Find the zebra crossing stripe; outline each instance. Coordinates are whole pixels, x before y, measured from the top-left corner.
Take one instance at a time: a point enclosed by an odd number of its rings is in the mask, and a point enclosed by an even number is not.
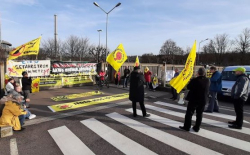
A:
[[[198,133],[194,132],[190,132],[190,133],[206,138],[223,144],[239,149],[249,152],[250,152],[250,143],[245,141],[234,138],[224,135],[218,133],[203,129],[201,129]],[[157,122],[179,129],[179,126],[183,126],[183,123],[179,122],[166,118],[162,117],[152,114],[148,113],[150,114],[150,118],[149,116],[148,119],[152,120],[156,122]],[[133,111],[132,109],[133,108],[125,110],[131,113],[133,113]],[[139,111],[138,109],[137,111]]]
[[[211,119],[203,118],[202,121],[202,123],[208,124],[214,126],[222,128],[233,131],[245,134],[250,135],[250,129],[248,128],[242,127],[242,130],[236,130],[229,128],[228,129],[228,124],[223,122],[216,121]],[[146,108],[149,109],[157,111],[163,113],[168,114],[173,116],[185,118],[185,114],[183,113],[177,112],[170,110],[157,107],[156,107],[149,105],[145,105]],[[196,120],[196,116],[193,116],[192,119],[194,121]]]
[[[79,138],[65,126],[63,126],[49,130],[48,131],[51,136],[54,140],[64,155],[80,155],[85,154],[90,155],[94,155],[94,154]]]
[[[104,124],[93,118],[92,118],[90,119],[89,119],[81,121],[82,125],[83,124],[98,135],[111,144],[125,154],[134,155],[142,154],[151,155],[155,155],[157,154],[139,144],[121,134],[109,127]]]
[[[205,155],[210,155],[221,154],[219,153],[214,151],[206,148],[204,147],[180,138],[176,136],[172,135],[157,129],[144,124],[124,116],[117,113],[113,113],[105,115],[131,128],[135,130],[144,134],[172,147],[189,154],[196,155],[200,155],[202,151],[202,154]]]
[[[218,113],[205,113],[205,115],[209,115],[211,116],[218,117],[231,120],[235,120],[237,118],[234,116],[229,115]],[[181,110],[186,110],[187,108],[182,106],[171,104],[165,102],[161,102],[157,101],[159,102],[153,102],[156,104],[169,107],[174,108]],[[245,123],[249,123],[249,122],[244,120]]]

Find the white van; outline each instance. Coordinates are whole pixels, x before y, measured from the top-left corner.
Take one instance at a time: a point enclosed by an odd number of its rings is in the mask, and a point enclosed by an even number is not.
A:
[[[250,78],[250,66],[228,66],[227,68],[226,66],[222,72],[222,95],[225,96],[231,96],[231,92],[233,85],[234,85],[237,78],[236,79],[235,72],[233,70],[239,67],[243,67],[246,68],[246,73]]]

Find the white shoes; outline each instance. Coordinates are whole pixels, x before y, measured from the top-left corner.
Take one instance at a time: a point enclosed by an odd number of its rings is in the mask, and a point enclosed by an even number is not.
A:
[[[29,119],[33,119],[37,117],[36,116],[35,114],[31,114],[29,117]]]

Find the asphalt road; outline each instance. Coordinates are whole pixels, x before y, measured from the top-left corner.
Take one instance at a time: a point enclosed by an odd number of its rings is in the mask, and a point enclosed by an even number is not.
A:
[[[30,111],[38,116],[35,120],[26,120],[26,130],[22,132],[15,132],[13,136],[0,139],[0,155],[8,155],[14,151],[18,151],[19,155],[53,155],[70,154],[74,155],[81,154],[106,154],[110,155],[117,154],[169,154],[173,155],[192,154],[249,154],[250,150],[250,123],[244,123],[244,129],[240,131],[236,130],[229,130],[226,126],[226,122],[235,116],[232,103],[228,100],[224,101],[220,101],[220,114],[215,113],[211,115],[204,114],[203,124],[199,134],[192,132],[185,132],[176,128],[183,123],[185,112],[185,106],[179,105],[175,102],[169,99],[171,97],[169,93],[165,92],[147,92],[145,102],[148,113],[153,114],[148,118],[141,117],[141,112],[138,104],[138,117],[134,118],[131,112],[131,104],[128,99],[124,99],[88,106],[81,108],[59,112],[52,112],[47,106],[75,101],[97,98],[110,95],[127,93],[128,90],[116,88],[103,89],[104,94],[79,98],[56,102],[50,99],[51,97],[95,91],[96,87],[80,87],[78,88],[70,88],[45,91],[35,94],[31,96],[32,101]],[[245,121],[250,122],[250,105],[245,105]]]

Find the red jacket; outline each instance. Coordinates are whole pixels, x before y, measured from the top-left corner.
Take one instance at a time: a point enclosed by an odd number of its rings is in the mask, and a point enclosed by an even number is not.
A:
[[[99,73],[100,79],[101,80],[103,81],[105,78],[106,73],[105,72],[101,72]]]
[[[114,73],[114,77],[116,80],[116,74],[117,73],[118,77],[118,81],[120,81],[121,75],[120,77],[120,72],[117,72],[119,73],[116,72]]]
[[[147,82],[151,82],[151,78],[152,72],[148,71],[147,73],[144,73],[145,81]]]

